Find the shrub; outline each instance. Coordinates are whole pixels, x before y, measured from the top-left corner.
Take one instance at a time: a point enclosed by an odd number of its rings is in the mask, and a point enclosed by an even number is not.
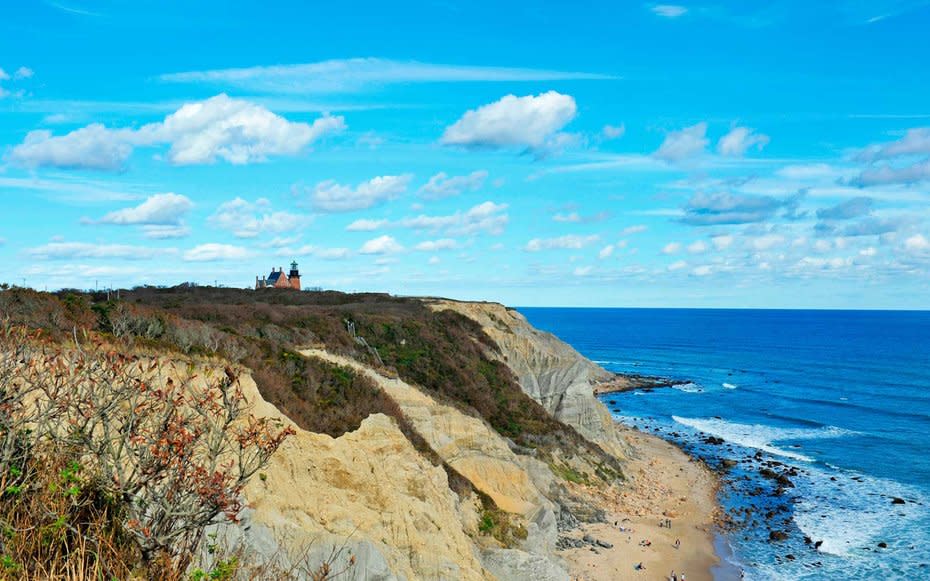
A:
[[[221,377],[199,377],[173,363],[119,354],[100,341],[64,348],[6,323],[0,325],[0,486],[5,492],[0,500],[0,528],[14,528],[24,506],[32,507],[51,533],[62,533],[60,554],[80,554],[75,543],[83,543],[90,554],[105,559],[107,544],[134,547],[144,568],[165,578],[186,570],[207,526],[222,518],[235,521],[241,508],[240,493],[251,476],[263,467],[292,430],[249,415],[235,371],[228,367]],[[3,544],[3,554],[19,567],[38,571],[46,556],[28,544]],[[49,467],[61,467],[62,482],[48,482]],[[117,567],[94,557],[92,565],[108,571]],[[61,507],[62,497],[71,499],[68,511]],[[88,515],[76,524],[71,524],[75,515]]]

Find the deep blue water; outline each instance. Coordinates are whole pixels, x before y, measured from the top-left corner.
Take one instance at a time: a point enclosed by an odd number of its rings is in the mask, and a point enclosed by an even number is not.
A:
[[[749,579],[930,579],[930,312],[643,309],[596,309],[520,308],[534,326],[552,332],[609,370],[657,375],[693,382],[679,387],[607,395],[602,398],[619,421],[662,435],[716,466],[725,457],[739,462],[726,473],[721,502],[741,524],[725,533],[735,561]],[[792,471],[791,486],[778,491],[776,482],[758,473],[765,466],[777,473]],[[771,530],[788,532],[787,540],[770,542]],[[723,445],[704,442],[709,435],[724,439]],[[894,496],[906,504],[893,504]]]

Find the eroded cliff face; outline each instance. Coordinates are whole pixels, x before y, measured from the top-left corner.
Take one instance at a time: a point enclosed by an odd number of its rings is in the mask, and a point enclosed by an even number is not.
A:
[[[449,309],[466,316],[480,324],[485,333],[494,340],[501,349],[501,353],[488,352],[490,356],[495,357],[507,364],[517,377],[523,391],[546,408],[554,417],[576,429],[579,433],[618,457],[624,457],[629,450],[607,408],[593,394],[593,384],[611,379],[612,374],[584,357],[570,346],[553,335],[532,327],[520,313],[497,303],[460,302],[448,300],[430,300],[426,303],[435,310]]]
[[[307,549],[320,558],[343,546],[335,571],[344,568],[353,554],[356,558],[346,577],[352,579],[448,579],[479,580],[494,579],[486,573],[470,533],[475,530],[478,517],[475,507],[466,500],[462,502],[449,487],[447,475],[441,467],[435,466],[414,449],[392,418],[377,413],[367,418],[357,430],[335,438],[298,429],[277,453],[261,476],[253,480],[245,491],[250,509],[239,543],[270,558],[287,559]],[[287,419],[262,399],[250,377],[240,379],[257,415]]]
[[[281,536],[299,538],[316,535],[330,548],[346,538],[357,557],[356,568],[372,579],[479,579],[567,581],[568,572],[556,549],[559,515],[566,503],[579,502],[567,496],[563,480],[554,474],[552,462],[571,464],[574,458],[549,458],[547,463],[503,438],[485,420],[436,399],[419,388],[362,362],[318,348],[301,350],[303,356],[317,358],[367,376],[391,397],[432,451],[502,510],[513,514],[526,529],[526,538],[507,548],[478,533],[481,506],[475,497],[460,498],[449,489],[445,472],[419,455],[392,420],[384,416],[370,416],[359,429],[335,439],[303,431],[275,457],[265,479],[252,484],[247,491],[254,510],[250,517],[255,527],[246,543],[254,548],[274,544]],[[623,454],[626,445],[605,407],[593,397],[592,384],[612,376],[552,335],[534,329],[520,314],[495,304],[431,301],[431,309],[452,309],[478,322],[486,334],[498,344],[500,352],[488,353],[511,367],[523,390],[558,419],[614,455]],[[256,389],[254,396],[264,413],[273,414],[278,411],[262,401]]]
[[[302,355],[318,358],[368,376],[398,404],[405,416],[434,452],[447,464],[464,477],[479,491],[490,497],[498,508],[519,518],[518,526],[526,528],[526,538],[519,541],[519,547],[506,549],[493,543],[477,541],[476,546],[486,568],[505,579],[532,578],[536,581],[567,578],[562,563],[555,555],[558,505],[549,498],[557,493],[554,475],[546,464],[530,456],[514,454],[507,441],[483,420],[437,400],[416,387],[396,378],[389,377],[352,359],[317,349],[302,350]],[[470,521],[462,524],[474,532]],[[521,566],[526,569],[527,577],[518,571]]]

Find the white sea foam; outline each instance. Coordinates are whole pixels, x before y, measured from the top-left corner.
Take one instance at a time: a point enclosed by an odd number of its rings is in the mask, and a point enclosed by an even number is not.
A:
[[[727,389],[736,389],[737,387],[738,386],[730,383],[725,382],[721,384],[723,385],[722,386]]]
[[[846,472],[825,471],[813,468],[805,479],[797,479],[801,501],[796,504],[793,519],[802,532],[815,542],[822,541],[819,551],[844,557],[860,554],[863,549],[874,547],[879,540],[893,544],[896,539],[907,542],[908,528],[919,525],[927,516],[926,500],[919,490],[893,480]],[[919,501],[898,505],[890,503],[890,497],[900,497]]]
[[[749,448],[758,449],[771,454],[806,462],[813,462],[812,458],[798,453],[782,449],[774,445],[775,442],[786,440],[805,440],[842,437],[856,433],[848,430],[831,426],[818,429],[792,429],[754,424],[741,424],[713,418],[686,418],[672,415],[673,420],[678,423],[720,438],[728,442]]]
[[[692,382],[687,382],[689,383],[671,385],[672,388],[683,392],[690,393],[701,393],[705,390],[698,385]]]

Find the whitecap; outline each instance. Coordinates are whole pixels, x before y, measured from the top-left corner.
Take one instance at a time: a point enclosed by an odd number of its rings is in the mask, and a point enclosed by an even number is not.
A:
[[[882,540],[893,543],[895,539],[905,540],[917,531],[908,531],[913,527],[921,528],[921,524],[927,517],[926,500],[920,490],[896,481],[848,471],[827,471],[812,469],[807,478],[797,480],[801,499],[795,506],[793,520],[800,530],[814,541],[822,541],[819,551],[843,557],[852,556]],[[918,500],[904,505],[895,505],[890,502],[891,496]]]
[[[698,385],[692,382],[680,384],[675,384],[671,385],[672,388],[686,393],[702,393],[703,389]]]
[[[855,432],[832,426],[816,429],[798,429],[784,428],[755,424],[741,424],[713,418],[686,418],[672,415],[673,420],[678,423],[708,434],[721,438],[726,441],[744,447],[758,449],[771,454],[806,462],[813,462],[813,458],[777,447],[773,443],[783,440],[803,440],[833,438],[854,434]]]
[[[730,383],[725,382],[721,384],[723,385],[722,386],[727,389],[736,389],[737,387],[738,386]]]

